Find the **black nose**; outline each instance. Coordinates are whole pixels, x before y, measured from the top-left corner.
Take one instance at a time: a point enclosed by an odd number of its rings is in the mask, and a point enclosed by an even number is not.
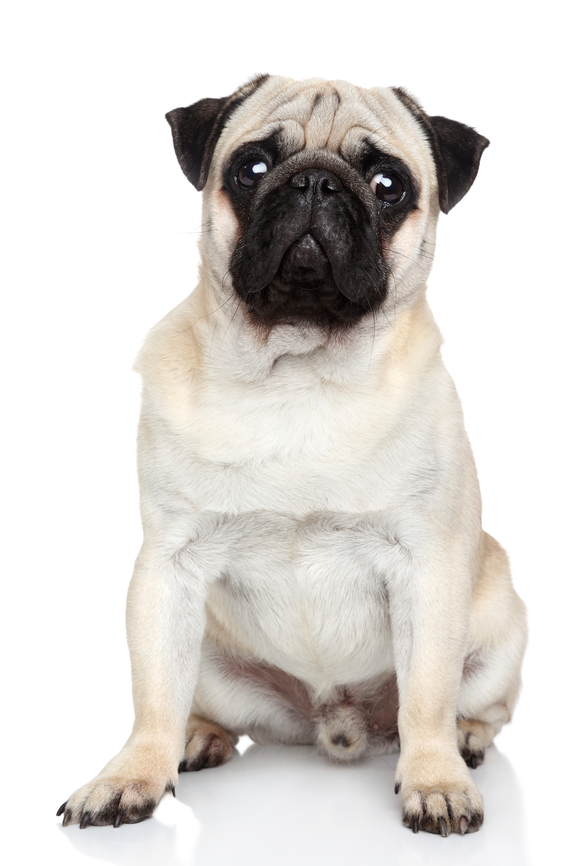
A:
[[[288,184],[292,187],[303,191],[322,196],[328,195],[342,191],[343,185],[339,178],[330,171],[323,169],[307,168],[294,175]]]

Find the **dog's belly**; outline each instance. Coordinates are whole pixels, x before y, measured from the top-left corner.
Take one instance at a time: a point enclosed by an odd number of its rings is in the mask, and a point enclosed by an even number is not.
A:
[[[363,516],[328,513],[310,515],[304,520],[285,515],[261,513],[243,517],[242,530],[225,574],[211,589],[207,605],[209,634],[224,648],[266,662],[305,683],[315,695],[329,694],[334,687],[357,683],[387,675],[394,669],[386,588],[387,552],[392,564],[397,552],[395,543],[369,529]]]

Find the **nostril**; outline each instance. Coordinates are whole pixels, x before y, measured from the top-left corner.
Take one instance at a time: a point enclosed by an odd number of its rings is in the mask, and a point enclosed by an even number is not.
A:
[[[304,189],[308,188],[309,184],[309,178],[307,174],[301,172],[293,177],[290,182],[290,186],[294,188]]]
[[[321,179],[319,183],[319,188],[321,192],[327,192],[329,193],[342,191],[342,184],[339,179],[335,176],[330,176]]]

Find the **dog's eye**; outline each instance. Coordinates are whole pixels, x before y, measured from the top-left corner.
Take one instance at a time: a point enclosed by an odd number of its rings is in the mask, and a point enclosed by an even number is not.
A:
[[[261,160],[253,160],[244,164],[238,171],[236,178],[239,185],[246,189],[253,189],[259,181],[264,177],[268,169],[266,163]]]
[[[379,173],[374,176],[370,183],[370,188],[376,196],[379,201],[385,202],[391,204],[395,204],[402,200],[405,194],[405,188],[402,180],[395,174],[388,172],[386,173]]]

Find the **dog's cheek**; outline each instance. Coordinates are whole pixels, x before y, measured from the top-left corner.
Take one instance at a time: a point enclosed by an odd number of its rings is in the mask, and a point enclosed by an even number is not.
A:
[[[417,208],[409,214],[397,232],[391,237],[383,239],[383,256],[395,290],[395,302],[410,296],[414,289],[422,285],[423,279],[427,277],[431,269],[435,244],[437,219],[428,211]]]
[[[218,261],[228,263],[238,243],[241,233],[241,227],[227,194],[224,190],[218,190],[210,198],[210,210],[203,222],[203,229],[205,233],[205,239],[210,242],[212,249],[211,255]]]

